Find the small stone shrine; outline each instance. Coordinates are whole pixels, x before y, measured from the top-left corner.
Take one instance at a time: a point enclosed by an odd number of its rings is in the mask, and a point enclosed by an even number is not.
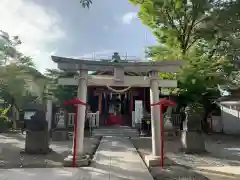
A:
[[[191,104],[186,107],[185,109],[186,117],[184,122],[183,123],[183,129],[181,133],[181,139],[183,151],[187,153],[202,153],[206,152],[205,145],[205,140],[204,135],[202,131],[201,125],[201,121],[203,117],[203,112],[204,114],[203,108],[200,104],[194,103],[196,104]]]
[[[61,108],[58,113],[59,114],[58,118],[59,116],[56,128],[52,131],[52,140],[55,141],[62,141],[70,139],[68,137],[68,131],[65,125],[65,117],[66,119],[64,109]]]
[[[44,106],[39,104],[28,104],[24,109],[24,120],[26,124],[26,131],[25,148],[24,152],[26,153],[35,154],[46,154],[50,152],[51,150],[49,147],[49,140],[48,123],[46,120],[46,114],[45,116]]]

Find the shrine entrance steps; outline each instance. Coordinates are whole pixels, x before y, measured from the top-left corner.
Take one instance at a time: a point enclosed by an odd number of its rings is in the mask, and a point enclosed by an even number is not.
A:
[[[117,125],[113,126],[105,126],[98,128],[93,129],[92,132],[92,136],[106,136],[123,137],[135,137],[139,136],[137,130],[133,128],[126,126],[122,126]]]
[[[92,174],[91,179],[106,180],[106,179],[113,180],[149,180],[153,180],[153,178],[148,170],[148,169],[142,159],[138,153],[136,149],[128,138],[118,137],[114,137],[104,136],[101,140],[100,144],[96,152],[90,167]]]

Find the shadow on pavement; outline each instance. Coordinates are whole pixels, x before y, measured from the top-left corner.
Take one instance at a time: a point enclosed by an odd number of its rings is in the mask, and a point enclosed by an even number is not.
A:
[[[175,140],[169,141],[165,141],[165,162],[167,162],[163,171],[160,167],[154,167],[150,169],[151,172],[156,179],[164,179],[163,177],[167,177],[165,179],[169,179],[171,177],[176,176],[176,179],[183,178],[188,179],[184,174],[189,174],[189,178],[193,176],[197,178],[194,179],[202,179],[207,178],[215,180],[228,179],[240,179],[240,144],[236,138],[221,136],[213,136],[206,136],[206,148],[209,153],[199,155],[195,154],[186,154],[180,151],[179,150],[181,146],[179,138]],[[142,157],[151,154],[151,138],[133,138],[132,141],[134,145],[138,150]]]
[[[59,167],[63,167],[63,162],[65,157],[71,154],[72,146],[72,142],[71,140],[65,141],[56,141],[50,142],[50,147],[53,151],[51,153],[44,155],[42,155],[20,154],[20,152],[25,146],[25,139],[24,135],[20,134],[0,134],[0,168],[5,168],[3,169],[12,168],[34,168]],[[96,147],[99,143],[99,139],[95,138],[84,138],[84,152],[87,154],[92,155],[95,153]]]

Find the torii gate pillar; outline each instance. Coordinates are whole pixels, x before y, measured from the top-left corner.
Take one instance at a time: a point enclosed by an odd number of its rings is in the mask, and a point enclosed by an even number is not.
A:
[[[88,165],[89,161],[89,157],[85,155],[84,154],[83,150],[84,143],[83,145],[84,135],[85,118],[86,114],[86,106],[84,105],[78,104],[77,111],[78,116],[77,117],[77,124],[75,138],[76,138],[76,142],[75,146],[76,150],[76,166],[84,166]],[[78,91],[77,96],[81,101],[86,102],[87,100],[87,79],[88,71],[86,70],[80,70],[80,75],[78,81]],[[71,155],[64,159],[65,163],[65,166],[70,166],[72,163],[73,159],[73,155],[71,153]]]
[[[148,166],[160,165],[161,153],[161,136],[160,121],[160,117],[159,115],[161,110],[160,109],[158,106],[151,106],[151,122],[152,140],[152,154],[150,155],[145,157],[145,160]],[[150,104],[153,104],[159,102],[159,86],[158,81],[159,79],[158,72],[151,72],[150,77],[151,75],[150,88]]]

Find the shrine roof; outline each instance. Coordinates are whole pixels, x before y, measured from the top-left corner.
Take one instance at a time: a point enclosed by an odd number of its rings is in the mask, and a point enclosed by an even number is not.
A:
[[[154,64],[155,65],[161,65],[159,66],[166,65],[181,65],[184,63],[180,60],[171,60],[153,61],[132,61],[122,60],[117,62],[113,62],[109,60],[99,59],[101,60],[90,60],[80,59],[64,57],[56,56],[51,56],[52,60],[57,63],[63,63],[78,64],[95,65],[115,65],[120,65],[118,64],[127,65],[144,65],[146,66]]]
[[[57,63],[58,63],[58,68],[64,70],[69,71],[73,70],[72,71],[76,70],[83,69],[91,71],[106,71],[111,70],[116,67],[121,67],[125,69],[125,71],[130,72],[139,72],[137,73],[150,71],[169,72],[174,72],[178,71],[178,69],[183,63],[183,61],[179,60],[172,60],[166,61],[168,60],[156,61],[132,61],[122,60],[118,61],[100,60],[88,60],[71,58],[55,56],[51,56],[52,60]]]

